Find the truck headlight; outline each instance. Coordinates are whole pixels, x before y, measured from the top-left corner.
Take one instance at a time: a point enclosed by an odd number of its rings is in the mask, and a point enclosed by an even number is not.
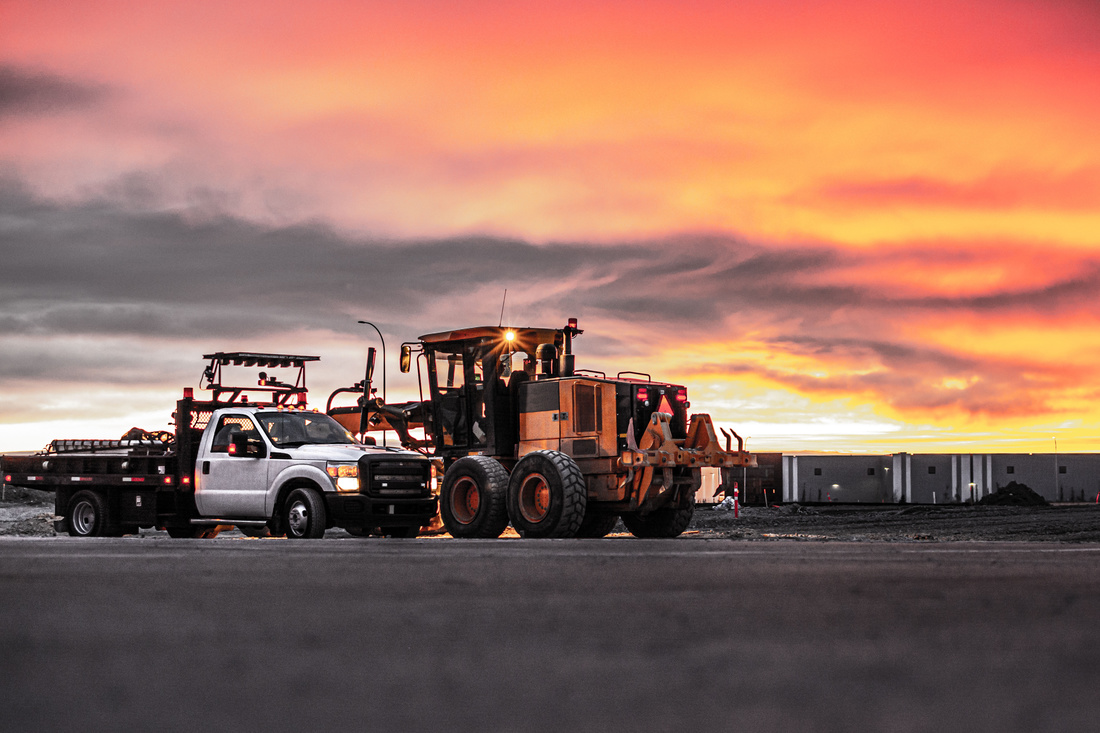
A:
[[[352,492],[360,491],[358,464],[354,463],[333,463],[331,462],[327,464],[327,473],[334,479],[336,486],[339,491]]]

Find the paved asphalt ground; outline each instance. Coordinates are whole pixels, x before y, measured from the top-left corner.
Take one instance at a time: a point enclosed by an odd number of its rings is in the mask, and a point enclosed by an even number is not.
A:
[[[156,537],[90,540],[0,538],[0,730],[216,730],[699,731],[1100,731],[1100,545],[741,542],[726,540],[495,541],[336,539],[307,542],[238,539],[176,540]]]

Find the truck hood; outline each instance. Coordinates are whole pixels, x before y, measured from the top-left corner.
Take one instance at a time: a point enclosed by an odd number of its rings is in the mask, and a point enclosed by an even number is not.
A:
[[[406,457],[414,456],[420,458],[420,454],[409,451],[393,451],[373,446],[367,446],[339,444],[309,444],[298,447],[278,448],[274,450],[289,454],[292,458],[300,460],[315,460],[357,462],[364,454],[383,455],[397,457]]]

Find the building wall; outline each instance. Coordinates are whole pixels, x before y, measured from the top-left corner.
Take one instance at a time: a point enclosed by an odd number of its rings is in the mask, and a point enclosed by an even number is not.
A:
[[[783,501],[805,503],[831,502],[854,503],[894,503],[894,483],[891,474],[894,464],[893,455],[853,455],[849,456],[817,455],[792,456],[784,455],[783,460]]]
[[[779,465],[782,500],[789,503],[881,503],[946,504],[975,502],[1014,481],[1027,486],[1051,502],[1096,501],[1100,494],[1100,453],[1052,454],[919,454],[898,453],[887,455],[782,455]]]

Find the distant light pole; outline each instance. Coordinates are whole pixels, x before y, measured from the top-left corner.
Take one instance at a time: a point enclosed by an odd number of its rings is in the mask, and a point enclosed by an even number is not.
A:
[[[1054,456],[1054,473],[1056,494],[1058,495],[1059,501],[1061,501],[1060,483],[1059,476],[1058,450],[1056,437],[1052,436],[1055,451]]]
[[[383,359],[382,366],[383,390],[383,402],[386,402],[386,350],[384,338],[379,328],[374,324],[368,321],[360,320],[357,323],[371,326],[377,332],[381,342]]]

